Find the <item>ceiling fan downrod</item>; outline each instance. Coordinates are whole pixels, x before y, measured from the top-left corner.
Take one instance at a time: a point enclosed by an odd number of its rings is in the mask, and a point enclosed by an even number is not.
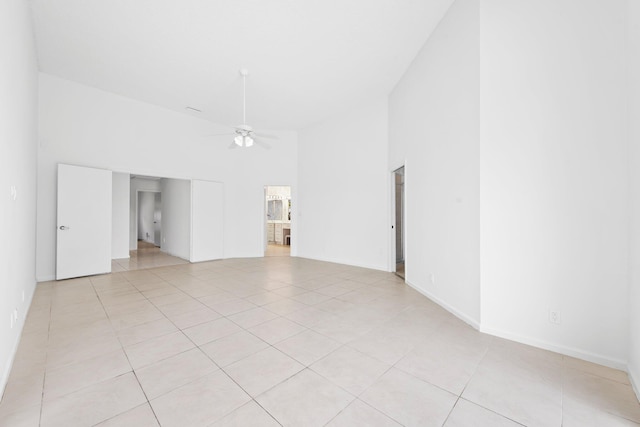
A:
[[[246,123],[246,78],[248,74],[248,70],[245,68],[241,68],[239,72],[243,79],[243,124],[236,129],[237,136],[234,139],[235,144],[241,147],[250,147],[253,145],[254,141],[251,135],[252,131],[250,127]]]

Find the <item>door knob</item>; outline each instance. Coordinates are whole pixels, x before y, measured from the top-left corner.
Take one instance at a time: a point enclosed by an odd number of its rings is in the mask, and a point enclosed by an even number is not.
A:
[[[67,230],[71,228],[67,226],[66,226],[60,226],[59,229],[62,230]]]

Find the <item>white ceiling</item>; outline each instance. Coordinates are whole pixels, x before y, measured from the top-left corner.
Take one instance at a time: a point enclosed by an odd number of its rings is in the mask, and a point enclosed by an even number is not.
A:
[[[223,124],[236,125],[242,121],[242,85],[238,70],[243,66],[249,69],[250,74],[247,80],[247,122],[255,127],[271,129],[298,129],[321,120],[356,104],[390,92],[453,1],[448,0],[31,0],[35,26],[40,71]],[[187,112],[186,105],[201,109],[202,113]]]

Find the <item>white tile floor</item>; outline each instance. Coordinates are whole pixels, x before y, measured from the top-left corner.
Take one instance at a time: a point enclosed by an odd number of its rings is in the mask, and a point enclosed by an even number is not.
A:
[[[629,426],[640,425],[640,407],[625,373],[478,333],[401,282],[394,274],[284,256],[168,266],[58,282],[39,283],[0,410],[0,426],[323,426]]]
[[[266,257],[273,256],[290,256],[290,246],[288,245],[282,245],[269,243],[265,251],[265,255]]]
[[[138,249],[129,252],[130,258],[114,259],[111,264],[113,273],[159,267],[186,264],[188,264],[188,261],[168,254],[161,251],[159,247],[155,247],[154,245],[143,241],[138,241]]]

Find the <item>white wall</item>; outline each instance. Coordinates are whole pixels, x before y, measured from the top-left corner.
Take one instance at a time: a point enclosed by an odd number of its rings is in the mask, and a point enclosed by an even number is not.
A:
[[[112,173],[112,259],[129,258],[129,227],[130,205],[130,175],[126,173]]]
[[[630,170],[631,183],[630,194],[632,207],[631,226],[630,284],[629,301],[630,322],[628,370],[638,396],[640,397],[640,2],[633,0],[628,0],[627,24],[629,40],[627,56],[628,60],[629,126]]]
[[[406,221],[405,226],[405,265],[407,282],[477,328],[480,318],[479,211],[479,3],[472,0],[459,0],[454,3],[391,94],[389,100],[389,163],[386,169],[390,172],[406,163],[405,172]]]
[[[628,215],[628,182],[625,89],[625,0],[539,0],[483,0],[481,4],[481,235],[482,329],[488,332],[622,368],[626,366],[628,331]],[[549,309],[561,310],[561,326],[549,322]]]
[[[36,210],[37,88],[37,67],[32,25],[27,2],[16,0],[0,1],[0,91],[0,181],[1,185],[0,210],[0,294],[0,396],[4,390],[29,305],[35,288],[35,253],[36,239],[35,232]],[[18,308],[18,323],[11,329],[10,314]],[[11,195],[10,188],[16,187],[15,200]]]
[[[191,219],[190,262],[198,262],[225,258],[224,257],[224,186],[220,183],[197,180],[191,180]]]
[[[143,192],[138,192],[138,240],[142,240],[150,243],[154,243],[154,221],[155,199],[155,193],[141,191]]]
[[[355,111],[300,131],[298,164],[299,190],[292,198],[292,210],[297,208],[297,215],[292,211],[292,219],[298,222],[297,232],[292,230],[293,242],[298,235],[298,256],[384,270],[388,270],[389,254],[388,229],[390,225],[388,214],[389,192],[388,175],[386,171],[387,159],[387,103],[385,98],[368,104]]]
[[[171,179],[164,178],[160,180],[162,196],[162,239],[161,250],[171,255],[179,257],[188,260],[190,259],[191,231],[191,182],[187,180]]]
[[[192,116],[171,111],[41,73],[40,78],[39,130],[42,141],[38,157],[38,239],[37,276],[40,280],[53,277],[55,268],[55,166],[58,162],[103,168],[140,175],[225,182],[225,257],[250,257],[263,255],[263,214],[264,186],[273,183],[292,185],[295,199],[295,187],[297,183],[297,133],[292,131],[267,131],[280,137],[278,141],[270,141],[271,149],[227,150],[230,141],[224,138],[203,137],[204,135],[223,132],[228,129]]]

